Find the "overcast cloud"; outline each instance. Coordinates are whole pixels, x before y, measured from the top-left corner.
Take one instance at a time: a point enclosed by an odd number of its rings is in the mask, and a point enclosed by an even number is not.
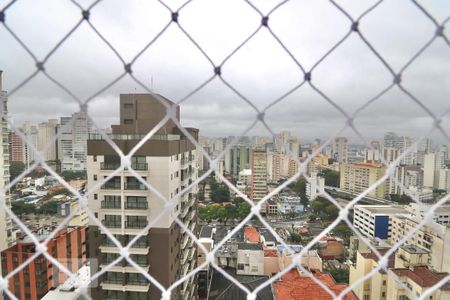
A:
[[[222,72],[223,78],[261,109],[300,83],[304,74],[264,27],[241,49],[225,63]],[[348,39],[312,71],[312,83],[350,114],[392,82],[392,76],[354,32]],[[270,27],[306,70],[310,69],[323,55],[347,33],[350,26],[349,20],[327,0],[291,0],[275,11],[269,18]],[[165,32],[133,65],[134,75],[150,87],[152,76],[154,91],[177,102],[213,75],[213,66],[174,23]],[[244,0],[194,0],[179,12],[179,22],[217,65],[238,45],[257,29],[261,21],[259,16]],[[118,76],[124,70],[121,62],[85,22],[54,54],[45,66],[47,71],[82,99],[86,99]],[[386,0],[361,21],[360,30],[392,67],[396,72],[432,37],[436,29],[432,22],[408,0]],[[128,63],[170,20],[169,11],[156,1],[133,1],[105,0],[91,10],[91,21]],[[39,59],[43,59],[48,52],[80,19],[80,10],[70,1],[57,0],[47,1],[19,0],[6,11],[6,22]],[[182,124],[198,127],[203,135],[214,136],[238,135],[254,120],[256,112],[217,78],[182,104]],[[273,106],[266,114],[267,123],[276,131],[287,129],[302,139],[327,138],[345,124],[344,116],[308,86],[304,85],[281,102]],[[450,47],[439,37],[402,75],[404,86],[438,115],[450,107]],[[382,136],[385,131],[393,130],[403,134],[419,137],[432,125],[432,119],[396,87],[362,112],[355,122],[362,133],[370,139]],[[17,125],[28,120],[35,122],[71,114],[77,110],[76,102],[41,73],[11,97],[9,105],[12,118]],[[4,70],[4,89],[11,90],[36,69],[34,62],[4,28],[0,25],[0,69]],[[118,119],[118,94],[145,91],[127,76],[90,103],[89,112],[105,128]],[[440,23],[450,15],[450,6],[447,0],[435,1],[420,1]],[[356,17],[376,1],[337,1],[352,17]],[[280,1],[255,0],[254,4],[265,14]],[[248,135],[268,135],[263,126],[259,125]],[[174,10],[184,1],[166,1]],[[450,131],[449,115],[443,124]],[[91,1],[79,1],[86,8]],[[348,129],[344,134],[351,137],[352,133]]]

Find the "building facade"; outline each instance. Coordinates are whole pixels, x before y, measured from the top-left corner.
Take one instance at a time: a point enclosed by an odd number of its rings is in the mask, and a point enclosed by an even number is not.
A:
[[[251,183],[251,200],[255,202],[255,203],[261,200],[267,193],[267,155],[265,150],[259,149],[253,149],[252,154],[252,163],[251,168],[252,172]],[[264,204],[261,208],[261,212],[264,213],[266,212],[266,208]]]
[[[26,266],[9,279],[9,289],[19,300],[37,300],[42,298],[51,288],[56,287],[67,280],[67,275],[60,270],[57,266],[53,266],[51,262],[43,255],[39,255]],[[69,270],[75,274],[86,262],[86,227],[66,227],[58,232],[46,245],[48,253],[56,259]],[[2,275],[5,276],[13,271],[27,260],[35,255],[36,246],[28,236],[23,239],[18,240],[16,244],[2,251],[1,253]],[[39,241],[43,242],[51,234],[50,230],[43,229],[35,234]]]
[[[175,221],[176,215],[195,236],[199,236],[197,231],[196,186],[181,195],[178,194],[197,178],[196,147],[181,132],[171,119],[136,151],[131,159],[131,167],[148,183],[167,199],[174,198],[175,203],[171,212],[166,211],[166,202],[152,192],[126,169],[114,176],[95,193],[90,194],[89,208],[112,234],[125,246],[136,237],[137,241],[130,248],[131,258],[166,288],[195,268],[197,259],[194,241]],[[113,125],[110,137],[125,155],[153,128],[166,116],[166,109],[155,96],[148,94],[127,94],[120,96],[120,125]],[[90,289],[94,299],[159,299],[161,295],[160,290],[151,284],[146,278],[125,261],[107,271],[99,280],[99,288]],[[92,135],[88,141],[88,188],[93,186],[119,168],[120,160],[116,153],[100,135]],[[101,268],[115,260],[119,255],[119,249],[109,240],[104,231],[91,221],[89,235],[91,255],[98,260]],[[172,299],[195,299],[197,294],[196,287],[196,276],[192,276],[172,292]],[[198,129],[186,128],[194,138],[198,140]],[[169,100],[164,99],[168,105],[176,105]],[[177,107],[177,117],[179,120],[179,107]],[[147,228],[151,221],[152,227]],[[143,230],[144,234],[137,237]]]
[[[0,71],[0,103],[2,111],[1,120],[1,132],[0,137],[1,141],[0,154],[0,191],[7,207],[11,207],[11,196],[6,187],[9,183],[10,179],[9,168],[10,164],[9,157],[9,135],[7,119],[8,115],[8,104],[7,92],[2,90],[2,71]],[[9,247],[12,243],[12,231],[13,225],[10,217],[3,208],[0,211],[0,233],[2,237],[0,240],[0,251],[1,251]]]
[[[385,175],[386,168],[383,164],[369,163],[362,163],[358,164],[344,164],[340,166],[340,189],[353,194],[359,194],[365,191],[379,180]],[[366,195],[382,199],[386,199],[389,192],[389,182],[387,179]]]

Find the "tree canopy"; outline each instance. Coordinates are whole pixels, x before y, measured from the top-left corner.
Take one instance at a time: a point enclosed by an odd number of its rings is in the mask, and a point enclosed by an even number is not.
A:
[[[10,164],[9,170],[10,174],[10,178],[11,182],[13,180],[22,173],[25,169],[25,165],[23,162],[19,161],[11,161]]]

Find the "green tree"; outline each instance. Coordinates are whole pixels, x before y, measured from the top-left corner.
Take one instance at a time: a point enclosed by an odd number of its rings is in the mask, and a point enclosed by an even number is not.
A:
[[[308,204],[308,200],[306,194],[306,180],[302,175],[293,187],[294,192],[301,198],[301,203],[306,207]]]
[[[22,173],[25,169],[25,165],[23,162],[19,161],[11,161],[10,164],[9,170],[10,174],[10,178],[11,182],[13,180]]]
[[[326,269],[323,271],[328,272],[329,272],[337,283],[349,283],[349,270],[343,269],[339,269],[329,268],[331,269]]]
[[[337,171],[327,169],[323,169],[321,173],[320,172],[320,176],[323,176],[325,181],[325,185],[328,186],[335,187],[339,187],[340,181],[340,173]]]
[[[351,229],[348,227],[346,223],[342,222],[336,226],[333,230],[335,236],[342,238],[344,240],[345,244],[349,244],[350,237],[351,237],[353,233]]]
[[[18,216],[20,216],[24,214],[29,214],[35,212],[35,205],[26,203],[23,201],[15,201],[11,203],[11,208],[14,213]]]
[[[246,216],[250,214],[251,206],[247,202],[243,202],[238,206],[237,211],[238,218],[241,220],[245,218]]]
[[[41,214],[52,215],[56,214],[57,212],[58,201],[50,201],[43,204],[37,209],[37,213]]]
[[[87,176],[86,171],[62,171],[60,175],[67,181],[79,179],[87,179]]]
[[[400,195],[396,194],[390,194],[389,196],[391,200],[392,201],[396,202],[400,204],[408,204],[412,202],[413,201],[412,198],[405,194]]]

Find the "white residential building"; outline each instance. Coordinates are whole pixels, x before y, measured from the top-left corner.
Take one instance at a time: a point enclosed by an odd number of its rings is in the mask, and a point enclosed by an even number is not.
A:
[[[309,200],[313,200],[323,192],[325,185],[325,179],[322,177],[317,175],[317,173],[313,173],[310,178],[310,181],[306,183],[306,195],[308,199]]]
[[[361,233],[367,237],[374,237],[382,239],[388,239],[391,234],[391,217],[397,214],[407,213],[407,210],[403,206],[385,205],[355,205],[354,209],[353,222],[355,228],[359,229]]]
[[[439,184],[438,188],[442,190],[447,190],[445,191],[450,192],[450,169],[440,169],[439,174]]]
[[[237,253],[237,266],[236,275],[264,275],[264,252],[262,244],[258,243],[239,243]]]
[[[38,151],[44,154],[44,161],[53,161],[57,159],[57,142],[55,139],[57,133],[57,129],[58,121],[55,119],[50,119],[46,122],[42,122],[38,124],[37,147]]]
[[[92,125],[86,113],[82,112],[73,114],[71,117],[62,117],[59,129],[62,133],[58,141],[58,156],[61,161],[61,169],[64,171],[68,170],[71,171],[79,171],[86,170],[86,164],[87,142],[88,136],[92,131]]]

